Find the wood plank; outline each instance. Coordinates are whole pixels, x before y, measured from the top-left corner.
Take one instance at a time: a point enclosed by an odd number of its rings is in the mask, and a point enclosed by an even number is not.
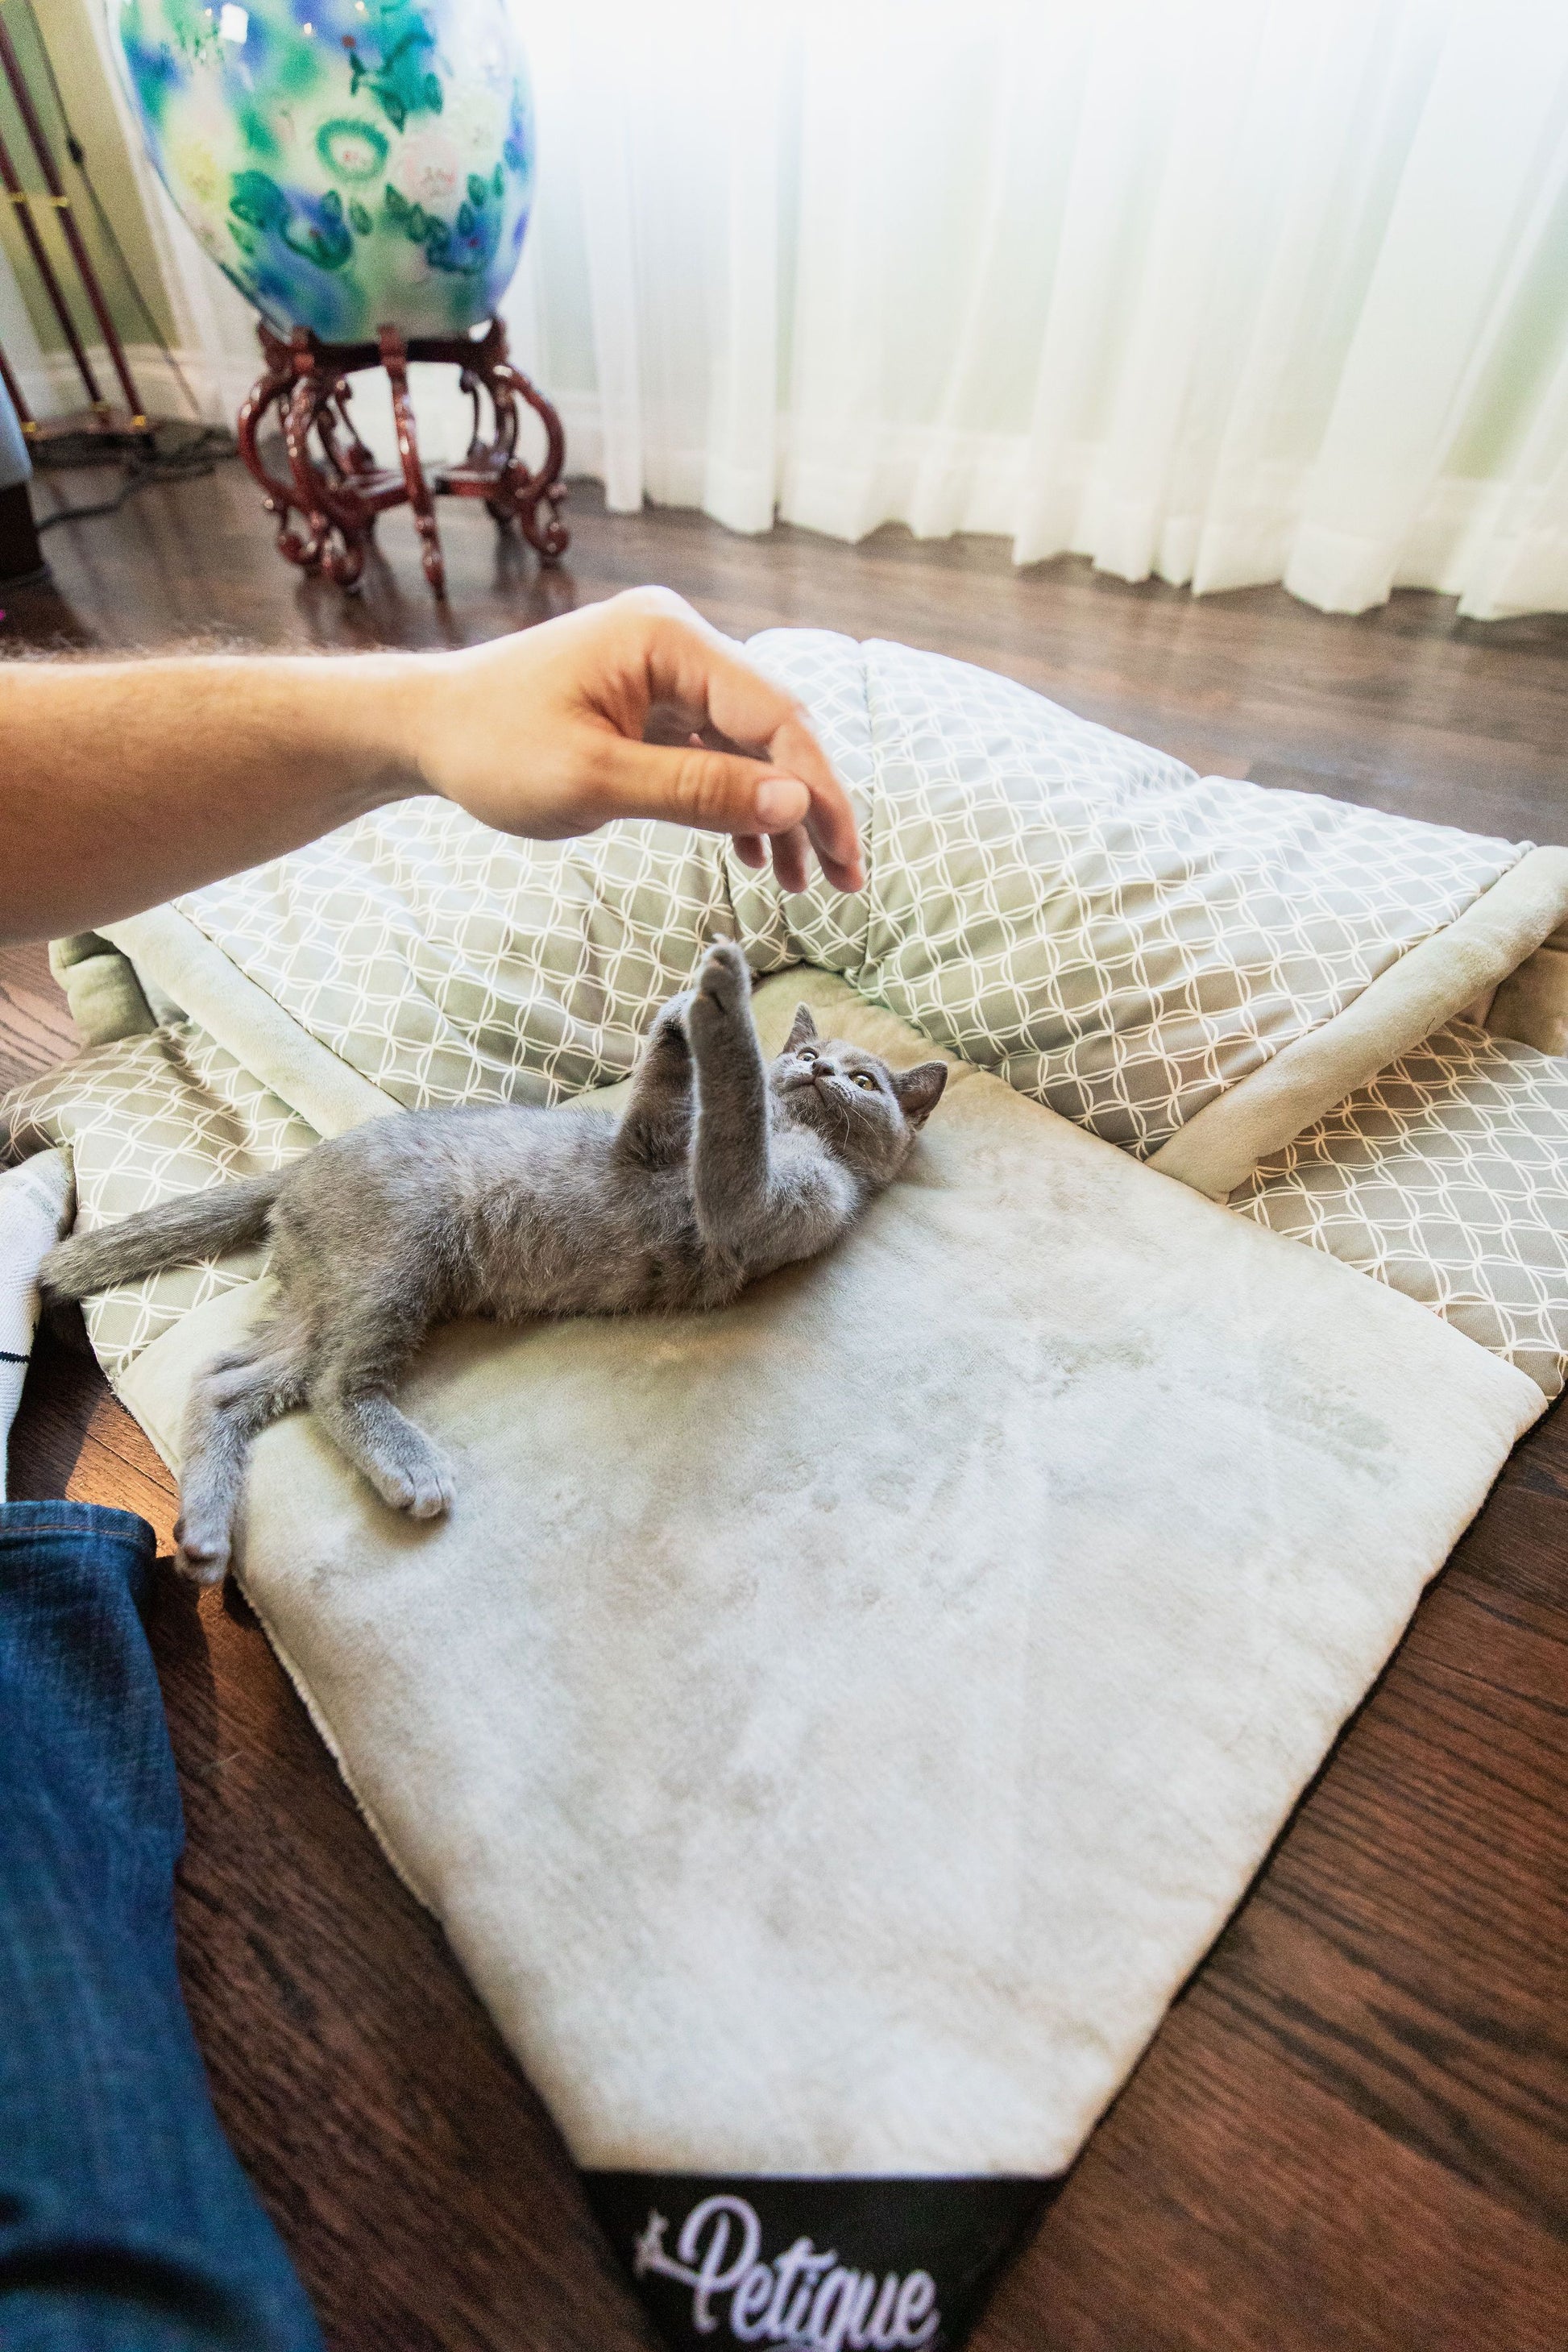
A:
[[[1568,2298],[1568,2260],[1562,2246],[1345,2104],[1332,2085],[1234,2032],[1227,2019],[1196,1993],[1170,2015],[1131,2086],[1100,2128],[1029,2253],[1008,2278],[974,2344],[994,2352],[1477,2352],[1477,2347],[1557,2352]]]
[[[66,1000],[49,973],[47,948],[40,942],[0,948],[0,1094],[7,1091],[24,1079],[58,1065],[79,1050]]]

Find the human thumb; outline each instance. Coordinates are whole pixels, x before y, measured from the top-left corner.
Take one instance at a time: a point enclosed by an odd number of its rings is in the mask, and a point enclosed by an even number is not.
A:
[[[609,763],[609,804],[604,814],[660,818],[702,829],[738,835],[775,835],[792,830],[806,818],[811,795],[801,779],[744,757],[695,747],[669,748],[620,742]]]

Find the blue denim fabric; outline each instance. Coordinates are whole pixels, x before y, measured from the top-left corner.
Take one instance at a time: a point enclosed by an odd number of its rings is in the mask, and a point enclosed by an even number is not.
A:
[[[172,1887],[184,1825],[159,1688],[138,1610],[156,1550],[152,1530],[132,1513],[47,1500],[0,1505],[0,2345],[5,2352],[321,2352],[321,2334],[282,2247],[218,2127],[174,1967]]]

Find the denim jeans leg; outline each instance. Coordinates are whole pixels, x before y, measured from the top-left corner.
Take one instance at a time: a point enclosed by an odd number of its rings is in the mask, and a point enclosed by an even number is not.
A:
[[[132,1513],[47,1500],[0,1505],[0,2343],[7,2352],[187,2352],[233,2347],[250,2352],[321,2352],[320,2331],[282,2246],[220,2130],[181,1993],[174,1958],[172,1879],[184,1838],[176,1778],[155,1674],[138,1611],[156,1549],[151,1529]]]

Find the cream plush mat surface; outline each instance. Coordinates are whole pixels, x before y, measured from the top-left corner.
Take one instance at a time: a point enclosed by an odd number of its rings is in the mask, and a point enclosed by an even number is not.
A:
[[[381,1507],[305,1415],[278,1424],[257,1448],[242,1579],[398,1868],[433,1910],[584,2166],[721,2174],[1054,2174],[1067,2163],[1258,1864],[1279,1822],[1543,1398],[1535,1384],[1405,1298],[1151,1173],[984,1073],[958,1072],[908,1176],[839,1250],[710,1316],[440,1334],[407,1385],[413,1409],[452,1456],[459,1499],[445,1525],[413,1527]],[[120,1391],[170,1457],[190,1376],[254,1308],[246,1288],[202,1307],[140,1355]],[[808,989],[820,1022],[912,1061],[926,1044],[823,979]],[[763,1028],[783,1029],[798,991],[792,974],[760,992]]]

